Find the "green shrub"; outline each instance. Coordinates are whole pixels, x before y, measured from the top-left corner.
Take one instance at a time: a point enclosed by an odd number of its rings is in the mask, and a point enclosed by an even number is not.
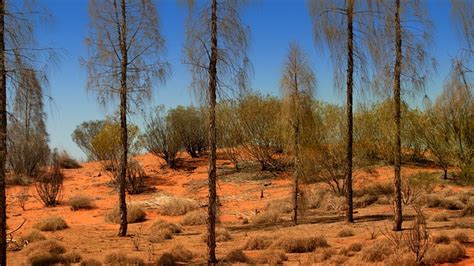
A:
[[[63,218],[56,216],[50,216],[40,220],[40,221],[36,223],[33,227],[41,231],[55,231],[62,230],[68,228],[68,226],[66,222],[65,222]]]
[[[146,218],[146,214],[140,205],[132,204],[128,204],[127,207],[127,219],[128,223],[134,223],[143,222]],[[107,213],[105,218],[107,222],[118,224],[120,223],[120,212],[118,204],[117,206],[112,209]]]
[[[93,200],[93,199],[87,196],[83,195],[73,195],[69,200],[69,204],[71,208],[71,210],[76,211],[82,209],[91,209],[94,207]]]

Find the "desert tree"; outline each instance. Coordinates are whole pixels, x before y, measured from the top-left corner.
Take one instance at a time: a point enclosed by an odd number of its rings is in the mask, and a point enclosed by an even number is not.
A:
[[[215,228],[217,205],[216,181],[217,177],[216,168],[216,149],[217,145],[216,112],[217,95],[228,95],[228,91],[235,91],[236,87],[243,88],[246,82],[250,65],[247,57],[248,37],[248,28],[243,26],[240,16],[241,10],[246,1],[234,0],[212,1],[198,1],[188,0],[189,15],[186,23],[185,62],[190,68],[192,76],[191,86],[195,88],[208,104],[209,140],[209,163],[208,176],[209,180],[208,229],[208,262],[213,265],[217,262],[215,251],[216,246],[215,235]]]
[[[353,192],[352,188],[353,154],[353,92],[356,85],[355,81],[359,77],[359,85],[366,81],[367,76],[367,30],[371,24],[369,23],[368,19],[373,17],[368,15],[375,11],[371,8],[371,1],[342,0],[338,1],[312,0],[309,3],[309,9],[313,24],[313,32],[316,45],[323,48],[325,43],[330,52],[330,56],[334,67],[334,82],[336,87],[342,90],[345,82],[346,96],[346,118],[347,122],[346,133],[346,168],[345,188],[346,196],[346,220],[353,223]]]
[[[474,16],[473,18],[474,10],[474,3],[469,0],[451,0],[452,10],[452,15],[453,19],[456,24],[460,25],[462,35],[465,40],[467,47],[464,49],[468,54],[471,58],[474,54]],[[472,72],[472,68],[470,71]]]
[[[395,125],[394,144],[394,184],[395,188],[394,203],[395,207],[394,230],[398,231],[402,230],[402,204],[401,175],[402,143],[401,139],[402,125],[402,94],[410,95],[423,90],[430,73],[435,65],[434,60],[429,55],[427,47],[431,39],[430,31],[433,25],[428,17],[424,1],[387,0],[377,2],[377,26],[371,28],[370,45],[369,45],[372,57],[378,69],[374,83],[377,90],[393,98],[393,120]],[[386,49],[390,46],[394,49]]]
[[[284,67],[280,85],[282,89],[285,119],[290,124],[289,126],[291,133],[291,143],[289,146],[294,159],[293,188],[292,200],[293,202],[293,222],[297,225],[298,213],[298,208],[299,180],[302,176],[302,155],[301,151],[302,133],[305,119],[304,118],[305,110],[310,109],[314,90],[316,83],[315,75],[311,68],[307,55],[301,50],[297,43],[292,42],[289,47],[289,51],[287,57],[284,62]]]
[[[151,96],[152,88],[164,82],[168,74],[168,65],[162,58],[164,46],[164,41],[160,33],[158,14],[154,3],[150,0],[90,0],[89,4],[90,22],[90,32],[86,42],[89,49],[89,57],[84,62],[88,71],[87,89],[97,93],[99,102],[105,104],[109,102],[115,103],[118,99],[121,133],[121,153],[119,183],[119,201],[121,221],[118,236],[126,236],[127,230],[127,214],[125,198],[126,175],[128,158],[128,138],[127,115],[134,105],[140,105]]]
[[[92,141],[103,128],[106,124],[108,120],[96,120],[92,121],[86,121],[77,126],[71,135],[72,139],[81,150],[87,156],[88,160],[94,160],[96,156],[92,153],[93,149],[91,145]]]

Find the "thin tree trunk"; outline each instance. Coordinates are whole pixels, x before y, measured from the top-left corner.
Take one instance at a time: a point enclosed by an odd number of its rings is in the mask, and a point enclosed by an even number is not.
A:
[[[293,97],[294,111],[295,109],[294,119],[297,120],[293,122],[294,138],[294,157],[295,162],[293,192],[293,221],[296,226],[298,223],[297,218],[298,220],[298,204],[299,182],[300,159],[299,148],[299,136],[300,132],[299,127],[299,109],[298,81],[297,76],[295,71],[294,77],[295,89]],[[296,66],[296,61],[295,64]]]
[[[7,264],[6,251],[7,244],[6,241],[6,188],[5,180],[6,176],[5,168],[7,152],[6,138],[7,136],[7,113],[6,81],[5,58],[5,35],[4,17],[5,15],[5,4],[4,0],[0,0],[0,250],[0,266],[4,266]]]
[[[353,138],[353,71],[353,25],[353,0],[349,0],[347,10],[347,21],[348,39],[347,46],[348,50],[347,75],[347,90],[346,94],[347,100],[347,134],[346,163],[346,199],[347,208],[346,213],[346,221],[352,223],[353,221],[353,204],[352,193],[353,195],[352,186],[352,158],[353,154],[352,150]]]
[[[217,4],[216,0],[212,0],[211,28],[211,56],[209,64],[209,137],[210,152],[209,157],[208,182],[209,193],[208,216],[208,264],[213,265],[217,263],[216,255],[215,251],[216,247],[215,229],[216,223],[217,206],[216,175],[216,144],[217,140],[216,121],[216,100],[217,78]]]
[[[402,203],[401,180],[401,95],[401,83],[400,78],[401,74],[402,52],[401,47],[402,43],[401,36],[400,7],[400,0],[396,0],[395,26],[396,28],[396,58],[394,72],[394,98],[395,110],[394,115],[396,127],[394,161],[394,171],[395,199],[394,206],[395,204],[394,224],[393,231],[402,231]]]
[[[121,134],[122,152],[120,164],[119,185],[119,195],[120,217],[120,221],[119,236],[123,237],[127,235],[127,217],[126,194],[125,190],[126,188],[126,181],[128,154],[128,140],[127,117],[127,69],[128,63],[126,41],[127,28],[126,23],[126,5],[125,0],[121,0],[121,7],[122,23],[119,36],[121,53],[121,72],[120,105],[120,114]]]

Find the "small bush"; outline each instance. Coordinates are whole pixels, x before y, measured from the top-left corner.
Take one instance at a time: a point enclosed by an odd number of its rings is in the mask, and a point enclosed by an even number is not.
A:
[[[175,216],[184,215],[189,212],[195,210],[199,208],[199,204],[194,200],[185,198],[173,197],[174,198],[170,198],[161,205],[159,209],[160,214],[165,215]]]
[[[383,261],[384,259],[392,254],[394,250],[392,244],[389,240],[385,239],[384,240],[380,240],[373,243],[362,250],[362,259],[365,261],[372,262],[376,262]]]
[[[63,151],[58,154],[58,162],[60,167],[64,169],[76,169],[81,168],[81,165],[74,159],[65,151]]]
[[[279,213],[275,211],[265,211],[260,213],[259,213],[252,217],[251,219],[251,223],[256,225],[265,224],[273,224],[277,223],[281,221],[281,217]]]
[[[207,223],[207,213],[203,211],[199,210],[195,210],[195,211],[188,212],[183,218],[182,222],[180,223],[183,225],[191,226],[196,225],[203,225]]]
[[[464,232],[457,232],[453,237],[454,240],[462,244],[464,244],[469,243],[469,239],[468,235]]]
[[[424,200],[427,207],[434,208],[441,208],[449,210],[460,210],[464,208],[464,204],[460,201],[451,196],[452,197],[441,198],[440,196],[436,195],[427,195]]]
[[[44,218],[34,225],[33,227],[41,231],[56,231],[65,229],[69,227],[62,217],[55,216],[51,216]]]
[[[194,256],[194,254],[189,250],[182,245],[181,244],[177,244],[179,245],[175,245],[170,251],[170,255],[171,254],[175,261],[184,262],[188,262],[192,260]]]
[[[402,249],[398,251],[397,251],[388,257],[384,260],[384,264],[388,266],[401,266],[399,265],[408,266],[416,266],[420,265],[420,263],[416,263],[416,258],[415,254],[407,250],[403,249]]]
[[[348,246],[347,250],[353,252],[357,252],[361,251],[363,247],[361,243],[352,243]]]
[[[456,242],[446,245],[436,245],[430,249],[428,251],[425,256],[424,262],[430,265],[435,264],[450,263],[454,263],[460,260],[464,257],[466,252],[464,247]]]
[[[46,237],[39,231],[35,229],[33,229],[29,231],[27,233],[21,237],[21,241],[23,244],[26,240],[28,243],[32,243],[37,241],[46,240]]]
[[[474,204],[473,202],[469,202],[463,209],[461,215],[462,216],[464,217],[469,216],[474,216]]]
[[[439,234],[441,235],[437,235],[433,236],[433,242],[437,244],[450,244],[451,240],[450,239],[447,235],[443,234]]]
[[[254,235],[249,238],[244,245],[243,249],[246,250],[263,250],[269,248],[272,244],[274,242],[275,238],[274,236],[262,235]]]
[[[27,260],[29,265],[34,266],[55,265],[59,264],[63,264],[66,262],[65,261],[62,255],[57,254],[53,254],[40,250],[32,252],[28,255],[28,259]]]
[[[354,198],[354,207],[359,208],[364,208],[369,206],[377,202],[378,200],[378,196],[376,195],[367,194],[360,197]]]
[[[145,172],[138,162],[138,161],[132,159],[132,160],[129,161],[127,168],[126,185],[126,189],[128,193],[133,195],[142,193],[143,192],[147,189],[146,182],[146,176]]]
[[[231,240],[232,238],[229,232],[224,228],[216,228],[215,234],[216,238],[216,242],[225,242]],[[201,240],[207,244],[208,234],[207,232],[201,235]]]
[[[173,223],[168,222],[163,220],[158,220],[154,222],[150,228],[150,231],[161,229],[168,229],[170,230],[172,234],[177,234],[182,233],[182,228],[179,226]]]
[[[329,259],[338,252],[332,248],[327,247],[329,248],[324,248],[317,250],[316,251],[315,256],[313,256],[314,263],[315,262],[323,262]]]
[[[312,252],[318,247],[327,247],[329,246],[326,239],[322,236],[316,237],[292,236],[283,236],[274,243],[273,248],[281,249],[288,253],[301,253]]]
[[[349,258],[347,256],[338,254],[339,255],[335,255],[331,257],[330,262],[331,264],[338,265],[343,265]]]
[[[347,228],[340,230],[337,234],[338,237],[347,237],[354,236],[354,232],[350,228]]]
[[[91,209],[94,207],[93,200],[93,199],[87,196],[83,195],[73,195],[69,200],[69,204],[71,208],[71,210],[76,211],[82,209]]]
[[[162,254],[159,259],[156,263],[156,266],[172,266],[176,265],[175,259],[174,258],[171,253],[167,252],[166,252]]]
[[[75,251],[72,251],[65,253],[63,256],[65,262],[70,263],[79,263],[82,259],[82,258],[81,254]]]
[[[266,264],[275,265],[282,264],[283,262],[288,260],[288,258],[283,250],[265,250],[267,251],[263,252],[261,256],[257,258],[257,262],[260,264]]]
[[[430,219],[431,221],[438,222],[442,222],[449,221],[448,216],[448,214],[443,212],[439,212],[441,213],[436,213],[431,216]]]
[[[80,266],[102,266],[102,263],[99,261],[95,259],[86,259],[88,260],[83,260],[80,264]]]
[[[26,250],[26,253],[32,253],[36,251],[39,251],[52,254],[56,254],[57,255],[62,254],[66,252],[66,248],[59,242],[55,240],[45,240],[41,241],[38,241],[28,246]]]
[[[235,249],[233,250],[232,250],[224,257],[223,262],[228,263],[250,263],[250,259],[245,255],[241,249]]]
[[[152,232],[149,238],[148,237],[149,242],[154,243],[160,243],[166,240],[172,239],[173,237],[173,233],[167,228],[162,228],[164,229],[160,229],[152,231]]]
[[[43,203],[45,207],[51,207],[55,206],[59,203],[61,196],[63,186],[64,176],[56,159],[54,162],[52,169],[50,171],[44,172],[39,175],[35,184],[36,192],[39,200]]]
[[[132,204],[128,204],[127,207],[127,219],[128,223],[136,223],[144,221],[146,218],[146,214],[140,205]],[[116,207],[111,210],[107,213],[105,218],[107,222],[118,224],[120,223],[120,212],[118,204]]]
[[[293,207],[290,200],[288,199],[281,199],[279,200],[273,200],[269,202],[265,205],[264,210],[267,212],[285,213],[289,213],[292,212],[293,208]]]
[[[124,254],[119,252],[114,252],[106,255],[105,260],[105,264],[112,265],[127,265],[142,266],[146,265],[143,259],[136,257],[128,257]]]

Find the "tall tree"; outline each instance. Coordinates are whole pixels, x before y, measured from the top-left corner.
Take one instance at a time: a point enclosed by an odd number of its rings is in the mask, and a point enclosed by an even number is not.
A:
[[[138,105],[150,98],[153,87],[165,81],[169,68],[167,63],[162,60],[164,41],[160,34],[158,14],[154,3],[150,0],[89,0],[89,11],[91,19],[91,29],[90,36],[86,41],[89,48],[89,58],[85,63],[88,70],[87,89],[98,93],[98,99],[101,103],[114,102],[118,99],[119,105],[122,149],[121,153],[119,183],[120,226],[118,236],[126,236],[127,230],[127,213],[125,197],[127,167],[128,159],[128,138],[127,115],[133,104]]]
[[[186,24],[185,63],[189,65],[192,75],[192,85],[208,103],[209,139],[209,161],[208,178],[209,182],[208,227],[208,263],[213,264],[217,263],[215,252],[216,247],[215,230],[217,207],[217,198],[216,183],[217,179],[216,166],[217,155],[216,150],[217,142],[216,119],[216,108],[218,92],[224,94],[234,90],[236,86],[241,89],[245,87],[249,65],[249,61],[246,54],[248,45],[247,28],[243,26],[239,14],[244,2],[240,0],[210,1],[199,1],[188,0],[189,16]]]
[[[346,96],[346,118],[347,122],[346,139],[345,187],[346,197],[346,220],[353,223],[353,193],[352,189],[353,153],[353,93],[355,85],[355,77],[360,77],[360,82],[364,81],[367,76],[366,61],[366,44],[365,46],[366,30],[369,25],[366,20],[371,11],[369,3],[372,1],[363,1],[347,0],[341,1],[311,0],[309,3],[310,14],[313,20],[313,29],[315,41],[318,46],[323,47],[325,42],[329,49],[335,70],[334,80],[336,87],[342,88],[345,80]]]
[[[287,118],[285,120],[289,121],[292,133],[291,136],[292,142],[290,146],[293,154],[294,160],[293,187],[293,223],[297,225],[298,211],[299,180],[302,174],[301,142],[305,109],[310,109],[316,81],[315,76],[310,66],[306,55],[302,52],[297,43],[290,43],[289,52],[284,64],[283,75],[280,84],[284,98],[284,107]]]
[[[370,48],[372,57],[379,70],[375,79],[375,83],[383,93],[392,97],[394,102],[393,119],[395,128],[394,143],[394,182],[395,190],[394,201],[395,209],[393,230],[398,231],[402,230],[402,202],[401,179],[401,131],[402,127],[401,98],[403,94],[413,94],[418,91],[423,90],[430,71],[435,65],[435,61],[428,56],[427,45],[430,40],[431,23],[427,17],[426,8],[423,1],[387,0],[377,2],[377,14],[384,14],[377,17],[377,26],[372,28],[370,39],[371,43]],[[386,49],[392,47],[395,49]]]

